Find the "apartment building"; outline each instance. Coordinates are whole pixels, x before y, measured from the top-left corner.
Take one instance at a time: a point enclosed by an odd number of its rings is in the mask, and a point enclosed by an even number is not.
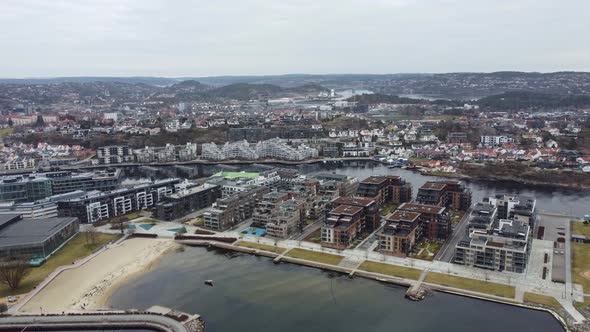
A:
[[[329,212],[328,216],[321,229],[321,242],[322,246],[338,249],[344,249],[348,248],[361,230],[362,216],[363,208],[357,206],[341,205]]]
[[[314,175],[315,179],[319,180],[319,184],[317,190],[320,196],[330,197],[330,202],[333,198],[340,197],[352,197],[357,190],[359,184],[356,178],[345,175],[329,173],[322,173]]]
[[[221,231],[226,230],[235,225],[252,217],[258,201],[262,199],[262,197],[270,191],[269,188],[262,186],[250,186],[250,189],[237,193],[236,195],[225,198],[218,199],[216,203],[214,203],[212,207],[207,209],[203,214],[205,227]]]
[[[395,212],[390,215],[386,221],[386,225],[379,231],[377,235],[379,243],[379,251],[385,254],[404,257],[412,251],[415,245],[422,237],[422,232],[421,217],[420,213],[407,211],[396,210]]]
[[[498,136],[481,136],[480,139],[480,144],[487,147],[496,147],[501,146],[505,143],[510,143],[515,142],[513,138],[509,136],[500,135]]]
[[[422,233],[423,237],[429,240],[445,240],[452,234],[452,223],[447,212],[445,207],[413,203],[404,203],[398,207],[398,211],[414,212],[420,214],[419,219],[422,226]]]
[[[499,219],[515,219],[520,220],[528,224],[534,224],[535,220],[536,199],[535,198],[523,195],[514,196],[503,194],[500,194],[488,197],[485,201],[497,208],[497,214]]]
[[[448,207],[454,210],[467,211],[471,205],[472,195],[471,191],[460,182],[450,180],[452,181],[429,181],[427,182],[419,188],[416,200],[419,203],[429,205],[443,206]]]
[[[134,162],[134,157],[132,151],[128,146],[106,146],[104,147],[100,147],[96,150],[98,163],[101,164],[118,164],[128,162]]]
[[[266,225],[267,235],[271,237],[285,239],[296,232],[302,229],[305,213],[303,202],[293,199],[289,199],[278,204],[271,212],[269,220]]]
[[[149,183],[126,188],[122,188],[106,192],[92,191],[81,197],[66,200],[58,202],[58,215],[61,217],[67,217],[74,216],[79,217],[81,223],[92,223],[152,207],[166,196],[173,193],[177,184],[180,183],[180,179],[172,178],[173,179],[160,180]]]
[[[156,204],[155,209],[155,214],[158,219],[167,220],[174,220],[183,217],[192,212],[209,207],[219,198],[221,197],[221,190],[220,186],[207,183],[203,184],[186,187],[164,197],[161,201]]]
[[[380,214],[379,207],[377,203],[374,199],[368,198],[360,198],[356,197],[352,198],[346,197],[338,197],[331,202],[332,209],[336,208],[342,205],[361,207],[361,230],[372,231],[376,229],[380,226]]]
[[[386,176],[372,176],[360,181],[356,195],[362,197],[372,198],[376,200],[380,207],[390,204],[398,204],[411,201],[412,197],[412,186],[400,177],[398,176]]]
[[[454,263],[499,271],[504,271],[520,273],[525,272],[527,264],[531,241],[530,236],[531,227],[528,225],[518,220],[511,220],[499,219],[494,222],[492,229],[488,231],[480,230],[473,230],[461,241],[457,245],[455,249]]]
[[[257,202],[253,215],[253,221],[252,226],[261,228],[265,228],[271,216],[271,214],[280,203],[290,200],[293,196],[292,194],[287,192],[282,192],[274,191],[266,194]]]
[[[55,195],[31,202],[18,202],[12,201],[0,202],[0,215],[9,214],[17,214],[21,215],[25,218],[32,219],[37,219],[54,218],[58,217],[58,210],[57,203],[60,201],[80,197],[87,193],[79,190],[63,194]]]

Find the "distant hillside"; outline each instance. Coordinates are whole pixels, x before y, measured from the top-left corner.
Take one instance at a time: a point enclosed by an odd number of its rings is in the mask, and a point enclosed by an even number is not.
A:
[[[488,107],[500,109],[520,109],[546,107],[586,107],[590,106],[590,95],[564,95],[540,93],[524,91],[512,91],[483,98],[477,101],[480,107]]]
[[[4,79],[0,78],[0,84],[21,84],[25,85],[48,84],[75,83],[83,83],[106,82],[110,83],[114,82],[132,84],[145,84],[159,86],[168,86],[179,81],[176,79],[157,77],[58,77],[56,78],[37,78],[15,79]]]
[[[228,85],[213,89],[205,93],[205,96],[211,98],[217,98],[232,99],[244,101],[248,100],[257,99],[284,97],[295,94],[317,93],[328,90],[316,84],[308,84],[296,87],[288,88],[283,88],[279,86],[270,84],[261,84],[239,83]]]
[[[377,104],[381,103],[392,104],[414,104],[425,103],[425,100],[401,97],[394,95],[390,95],[378,93],[373,94],[364,94],[351,97],[346,100],[352,102],[356,102],[360,104]]]

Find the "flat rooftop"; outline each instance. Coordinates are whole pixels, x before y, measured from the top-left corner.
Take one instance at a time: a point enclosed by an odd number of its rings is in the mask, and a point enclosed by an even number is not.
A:
[[[219,186],[213,184],[205,183],[205,184],[198,186],[192,187],[188,189],[179,191],[170,195],[167,196],[172,199],[177,199],[181,198],[209,190],[210,189]]]
[[[416,212],[406,211],[396,210],[388,219],[388,221],[392,221],[394,222],[398,221],[411,222],[415,221],[420,215],[420,213]]]
[[[239,172],[223,171],[215,174],[211,177],[222,177],[226,179],[230,179],[249,178],[257,178],[259,175],[259,173],[251,172]]]
[[[360,206],[367,207],[376,202],[372,199],[368,198],[359,198],[357,197],[353,198],[339,197],[335,199],[334,198],[333,203],[345,205]]]
[[[420,187],[421,191],[422,189],[427,190],[434,190],[439,191],[443,190],[446,186],[448,184],[444,183],[431,181],[428,181]]]
[[[385,176],[371,176],[365,179],[360,182],[362,184],[380,184],[388,180],[387,179]]]
[[[404,203],[398,207],[398,210],[408,211],[422,213],[437,214],[441,214],[445,209],[446,208],[432,205],[410,203]]]
[[[7,247],[21,245],[41,243],[78,219],[75,217],[68,217],[66,218],[29,219],[24,219],[10,223],[10,224],[0,229],[0,247]]]
[[[362,208],[357,206],[345,205],[341,205],[336,208],[330,211],[330,214],[345,215],[349,215],[351,216],[356,214],[362,211]]]

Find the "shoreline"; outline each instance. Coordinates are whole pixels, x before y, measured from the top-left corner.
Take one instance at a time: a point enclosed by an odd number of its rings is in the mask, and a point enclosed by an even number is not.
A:
[[[108,302],[110,296],[115,290],[126,282],[150,270],[157,261],[167,253],[180,246],[173,241],[160,239],[148,239],[134,238],[125,240],[119,244],[108,249],[91,259],[81,266],[63,272],[50,281],[44,288],[22,305],[20,312],[37,313],[42,313],[96,309],[102,309]]]
[[[329,264],[301,259],[282,255],[277,253],[259,249],[237,246],[232,244],[203,240],[182,240],[177,242],[182,245],[204,247],[213,247],[217,249],[239,252],[274,259],[275,263],[282,262],[320,269],[326,271],[334,272],[351,277],[355,276],[383,283],[393,284],[400,287],[409,287],[412,285],[406,279],[389,275],[384,275],[372,272],[361,270],[357,270],[351,275],[352,269]],[[452,288],[443,285],[424,283],[433,291],[451,294],[479,300],[488,301],[500,304],[514,306],[531,310],[542,311],[549,313],[558,321],[565,331],[571,331],[567,318],[562,316],[554,309],[540,305],[536,305],[529,303],[520,303],[512,301],[508,298],[504,299],[493,296],[470,291]],[[281,256],[278,262],[275,260]]]
[[[139,268],[138,270],[130,272],[112,280],[112,282],[106,287],[102,293],[96,295],[92,302],[93,305],[87,309],[113,309],[110,305],[110,300],[113,294],[119,289],[128,283],[152,270],[153,267],[161,261],[165,256],[181,247],[179,244],[175,243],[160,253],[157,257],[149,261],[147,265]]]

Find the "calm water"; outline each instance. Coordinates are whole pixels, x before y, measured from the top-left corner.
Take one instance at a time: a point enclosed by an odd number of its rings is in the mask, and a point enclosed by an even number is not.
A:
[[[559,323],[547,313],[439,293],[435,293],[420,302],[412,302],[404,299],[404,288],[384,284],[360,278],[350,279],[344,276],[319,270],[285,263],[277,265],[273,264],[271,259],[241,254],[231,256],[201,248],[186,248],[185,252],[176,252],[168,255],[149,272],[116,291],[111,300],[113,308],[131,308],[144,309],[156,304],[203,315],[207,325],[207,331],[356,331],[475,331],[481,332],[516,331],[563,331]],[[204,286],[203,280],[214,279],[215,287]]]
[[[563,212],[577,216],[582,216],[586,214],[590,214],[590,191],[573,190],[546,186],[533,186],[505,181],[500,181],[462,180],[472,190],[473,196],[473,202],[481,201],[481,199],[497,193],[518,194],[533,196],[537,198],[537,207],[539,211],[556,212]],[[390,169],[381,164],[373,162],[363,162],[361,163],[345,163],[342,165],[326,164],[306,165],[301,167],[301,171],[306,173],[329,172],[334,172],[353,176],[362,179],[372,175],[382,175],[387,174],[398,175],[402,177],[413,185],[413,193],[415,197],[419,187],[427,181],[439,179],[443,180],[448,178],[425,176],[419,173],[397,168]]]

